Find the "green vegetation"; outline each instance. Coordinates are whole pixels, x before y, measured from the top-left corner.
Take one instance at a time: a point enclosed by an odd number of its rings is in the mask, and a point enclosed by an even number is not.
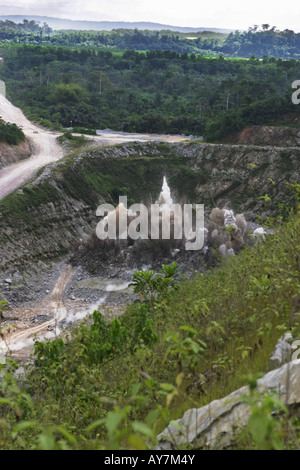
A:
[[[2,120],[0,120],[0,142],[2,142],[6,143],[10,145],[18,145],[20,142],[25,141],[25,136],[21,129],[15,124],[6,123]]]
[[[149,304],[153,306],[154,301],[159,297],[163,295],[166,296],[169,291],[171,291],[179,285],[179,279],[180,275],[177,263],[174,262],[170,265],[162,265],[162,270],[157,273],[151,270],[149,271],[139,271],[135,272],[132,282],[130,285],[134,287],[134,292],[140,295],[140,298],[145,300]]]
[[[258,26],[251,27],[246,31],[242,32],[238,31],[229,34],[221,50],[225,54],[230,54],[230,56],[245,57],[249,58],[254,55],[258,58],[275,57],[277,58],[288,59],[292,58],[299,59],[300,34],[288,29],[282,31],[278,30],[275,26],[271,27],[267,24],[263,24],[260,30]]]
[[[7,197],[0,201],[0,208],[3,219],[8,218],[26,221],[30,221],[32,225],[32,229],[39,227],[39,221],[34,218],[28,210],[29,208],[33,210],[43,204],[46,204],[50,201],[55,202],[59,197],[59,193],[52,185],[47,182],[45,182],[38,186],[24,187],[22,194],[15,192],[7,196]]]
[[[82,149],[83,145],[87,143],[87,139],[83,135],[79,136],[74,136],[71,131],[67,131],[57,139],[61,143],[67,143],[69,148],[69,149],[73,149],[80,148]]]
[[[120,131],[201,135],[208,141],[219,141],[248,125],[268,125],[282,123],[286,125],[299,121],[299,106],[295,106],[291,101],[293,81],[298,80],[300,75],[300,66],[298,61],[265,56],[261,61],[253,57],[249,59],[228,59],[168,51],[149,51],[141,53],[131,49],[117,54],[107,50],[50,46],[0,45],[0,54],[5,58],[0,68],[1,77],[5,80],[9,97],[25,111],[28,117],[40,124],[58,129],[62,126],[67,127],[98,129],[109,128]]]
[[[0,20],[0,38],[8,40],[16,40],[16,38],[21,38],[28,35],[33,37],[40,36],[40,37],[44,34],[48,34],[52,33],[52,29],[45,23],[41,28],[38,23],[32,20],[28,20],[24,19],[22,23],[17,24],[12,21],[8,20],[4,21]]]
[[[72,128],[72,130],[73,133],[78,133],[86,135],[97,135],[95,130],[91,129],[87,129],[83,127],[76,127]]]
[[[186,409],[201,406],[226,395],[248,381],[247,377],[266,370],[268,359],[279,337],[290,330],[295,338],[299,333],[299,316],[294,309],[294,299],[300,295],[298,254],[300,246],[299,214],[281,226],[263,242],[244,250],[220,265],[218,269],[190,280],[182,280],[179,285],[176,279],[176,265],[164,266],[160,273],[137,272],[133,283],[142,296],[141,302],[130,305],[125,315],[108,323],[97,310],[90,319],[74,328],[69,335],[51,342],[36,343],[35,350],[36,363],[26,372],[26,394],[21,385],[16,386],[9,372],[4,375],[0,401],[3,418],[0,427],[0,444],[2,448],[140,449],[151,448],[155,443],[155,436],[173,419],[180,417]],[[252,410],[247,436],[242,439],[244,448],[279,448],[283,442],[286,449],[298,445],[299,427],[294,421],[294,434],[287,434],[286,418],[271,414],[280,404],[274,397],[259,399],[252,382],[252,394],[248,400]],[[257,421],[265,431],[259,436]],[[152,296],[154,278],[158,287]],[[170,279],[166,284],[158,279]]]
[[[207,31],[195,33],[182,33],[165,30],[160,31],[117,29],[110,31],[52,31],[46,23],[41,27],[33,21],[25,21],[17,25],[10,21],[0,22],[0,41],[13,44],[25,43],[35,45],[51,45],[73,47],[97,48],[109,50],[166,51],[166,50],[179,53],[189,53],[217,56],[221,54],[225,56],[250,58],[253,54],[260,59],[266,56],[287,59],[299,59],[300,34],[288,29],[281,31],[267,24],[263,24],[260,29],[258,26],[251,27],[246,31],[238,31],[228,34]]]
[[[94,209],[98,204],[101,196],[114,204],[118,204],[120,195],[127,195],[129,204],[134,202],[143,200],[151,195],[155,198],[160,193],[163,168],[176,169],[178,162],[184,159],[171,155],[162,160],[162,157],[151,154],[152,153],[139,155],[135,153],[128,158],[111,158],[106,153],[107,158],[83,158],[80,165],[76,164],[76,157],[68,162],[58,170],[60,172],[61,178],[58,184],[66,194],[84,202],[90,207]]]

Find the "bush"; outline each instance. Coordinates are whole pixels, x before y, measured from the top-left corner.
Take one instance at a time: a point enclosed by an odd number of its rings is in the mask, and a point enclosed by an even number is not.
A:
[[[4,123],[1,119],[0,122],[0,142],[2,142],[6,143],[10,145],[17,145],[22,142],[25,141],[25,136],[21,129],[15,124]]]
[[[77,133],[87,135],[97,135],[96,131],[94,129],[90,129],[82,127],[73,127],[72,130],[73,133]]]

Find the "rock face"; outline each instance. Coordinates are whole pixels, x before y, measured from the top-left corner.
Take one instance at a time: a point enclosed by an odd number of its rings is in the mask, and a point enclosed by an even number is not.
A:
[[[8,165],[30,157],[31,153],[31,149],[28,141],[20,143],[19,145],[10,145],[0,142],[0,169]]]
[[[287,333],[282,337],[280,338],[276,346],[272,355],[269,360],[268,364],[269,370],[272,370],[277,368],[291,360],[292,352],[292,348],[291,344],[292,340],[292,336],[291,333]]]
[[[234,136],[229,137],[226,141],[234,142],[238,144],[249,145],[261,145],[284,146],[290,147],[293,146],[298,146],[300,143],[300,129],[296,127],[293,128],[289,127],[263,126],[250,126],[245,128],[239,132]],[[289,121],[288,125],[291,123]]]
[[[175,421],[181,430],[174,426],[168,426],[158,437],[158,444],[157,449],[166,450],[177,449],[182,445],[191,445],[194,449],[205,448],[221,449],[230,446],[234,435],[246,425],[250,414],[250,409],[248,405],[243,402],[242,397],[250,392],[248,387],[244,386],[221,400],[216,400],[201,408],[188,410],[181,419]],[[276,391],[279,395],[281,400],[287,405],[294,405],[300,403],[300,360],[296,360],[268,373],[258,381],[259,390],[267,392]]]
[[[117,207],[119,195],[127,194],[129,202],[154,202],[159,194],[164,176],[166,176],[175,202],[183,202],[187,200],[204,205],[208,213],[216,206],[244,214],[247,221],[256,220],[256,213],[262,214],[262,223],[266,217],[274,215],[279,203],[286,207],[291,204],[292,194],[286,185],[286,181],[291,183],[299,180],[299,170],[300,148],[279,148],[215,144],[183,143],[179,144],[143,143],[131,143],[116,147],[87,151],[72,160],[47,166],[36,180],[0,201],[0,272],[16,267],[23,266],[37,259],[47,260],[71,253],[76,249],[79,239],[85,240],[95,229],[99,220],[96,216],[96,207],[104,202],[112,203]],[[257,199],[266,194],[272,202]]]

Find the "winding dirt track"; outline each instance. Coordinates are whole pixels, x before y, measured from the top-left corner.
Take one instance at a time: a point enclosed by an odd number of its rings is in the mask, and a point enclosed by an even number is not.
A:
[[[18,163],[8,166],[0,171],[0,199],[19,187],[31,178],[39,168],[63,158],[63,153],[62,149],[58,144],[56,139],[59,134],[43,130],[32,124],[24,115],[20,109],[16,107],[2,95],[0,93],[0,114],[6,122],[15,123],[23,128],[22,130],[32,145],[33,153],[31,157]]]
[[[59,323],[66,317],[67,311],[62,299],[63,293],[68,283],[76,272],[76,268],[66,265],[55,285],[50,295],[44,301],[42,307],[36,307],[37,314],[41,313],[40,309],[46,312],[53,315],[53,318],[48,321],[36,326],[23,330],[14,332],[7,335],[4,340],[0,341],[0,355],[5,355],[10,351],[17,351],[33,345],[33,336],[46,331],[50,328],[54,330],[53,336],[59,335]]]

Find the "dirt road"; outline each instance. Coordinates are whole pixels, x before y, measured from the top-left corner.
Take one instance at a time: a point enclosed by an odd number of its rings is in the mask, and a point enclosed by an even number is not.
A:
[[[16,123],[18,126],[22,126],[22,129],[27,138],[29,139],[33,149],[33,153],[31,157],[18,163],[8,166],[0,171],[0,199],[19,187],[31,178],[38,169],[49,163],[55,162],[63,157],[63,152],[56,140],[58,134],[43,130],[37,127],[26,118],[20,109],[16,107],[3,96],[0,93],[0,114],[6,122]]]
[[[93,136],[92,139],[95,142],[101,143],[104,145],[113,145],[126,143],[135,141],[136,142],[143,142],[147,141],[177,143],[189,140],[189,138],[185,136],[173,135],[150,134],[132,133],[120,132],[116,132],[108,130],[97,130],[97,136]]]
[[[34,335],[42,335],[42,339],[44,338],[47,331],[51,330],[51,334],[49,333],[45,336],[52,337],[59,335],[60,331],[58,324],[66,317],[67,311],[62,299],[64,291],[68,283],[76,272],[76,268],[66,265],[56,283],[50,295],[46,297],[41,306],[36,306],[36,313],[38,314],[45,313],[52,316],[50,320],[39,325],[7,334],[4,340],[0,340],[0,361],[4,358],[8,351],[19,351],[29,347],[31,349],[33,342]],[[32,310],[32,314],[34,314],[34,310]]]

